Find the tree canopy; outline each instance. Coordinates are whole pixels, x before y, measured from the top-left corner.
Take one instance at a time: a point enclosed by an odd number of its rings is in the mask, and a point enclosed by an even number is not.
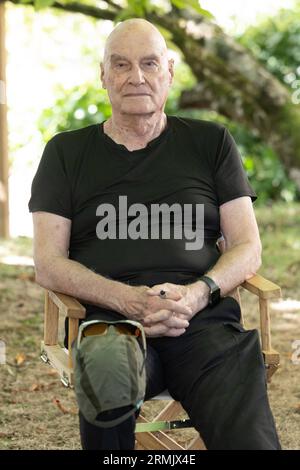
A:
[[[32,5],[38,10],[49,7],[62,11],[80,13],[95,19],[106,19],[116,22],[132,17],[144,17],[156,25],[164,35],[169,46],[180,52],[184,61],[188,65],[195,80],[192,88],[182,90],[178,102],[179,110],[212,110],[221,116],[248,129],[256,137],[265,142],[268,147],[278,154],[292,180],[300,187],[300,109],[296,101],[297,84],[292,88],[286,77],[287,68],[293,67],[299,56],[296,45],[285,54],[286,47],[294,41],[299,44],[299,36],[294,11],[294,29],[285,28],[280,24],[271,21],[268,31],[267,24],[260,33],[254,29],[241,38],[234,38],[225,33],[213,20],[212,14],[201,8],[197,0],[163,0],[159,6],[152,4],[150,0],[133,0],[121,1],[104,0],[100,2],[89,0],[79,2],[44,0],[6,0],[16,4]],[[268,48],[262,47],[267,37],[270,44]],[[287,15],[282,22],[293,21]],[[299,24],[300,8],[298,8],[298,26]]]

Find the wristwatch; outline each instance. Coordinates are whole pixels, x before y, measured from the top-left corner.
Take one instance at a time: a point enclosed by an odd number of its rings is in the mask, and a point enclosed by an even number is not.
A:
[[[220,300],[220,289],[218,285],[209,277],[205,275],[198,279],[206,283],[210,289],[209,298],[209,305],[212,306],[216,305]]]

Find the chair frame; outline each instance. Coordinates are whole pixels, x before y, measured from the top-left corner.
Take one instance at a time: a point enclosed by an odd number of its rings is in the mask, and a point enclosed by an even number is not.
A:
[[[86,315],[86,310],[77,299],[62,293],[45,290],[44,339],[41,343],[41,357],[44,362],[48,363],[59,372],[62,383],[67,387],[73,387],[73,368],[71,346],[78,334],[79,320],[84,319]],[[144,448],[154,450],[158,449],[169,450],[186,450],[162,430],[186,427],[192,427],[189,420],[173,421],[183,410],[180,403],[172,399],[166,392],[154,398],[170,401],[163,410],[150,423],[141,412],[136,425],[136,439]],[[279,286],[257,274],[241,284],[232,296],[241,304],[239,288],[242,287],[257,296],[259,301],[261,344],[266,370],[267,379],[268,383],[279,366],[280,360],[279,353],[271,347],[271,326],[269,300],[281,297],[281,290]],[[61,314],[68,317],[69,334],[68,339],[68,349],[60,346],[58,340],[59,318]],[[188,447],[189,450],[204,450],[205,446],[201,438],[197,436]]]

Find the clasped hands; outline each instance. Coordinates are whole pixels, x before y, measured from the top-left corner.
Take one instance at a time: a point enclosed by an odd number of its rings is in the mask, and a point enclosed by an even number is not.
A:
[[[150,288],[146,286],[137,287],[144,300],[143,315],[139,320],[143,324],[146,336],[156,337],[157,336],[167,336],[176,337],[182,335],[186,330],[192,317],[201,310],[208,304],[208,287],[204,282],[199,281],[188,285],[180,285],[169,283],[158,284]]]

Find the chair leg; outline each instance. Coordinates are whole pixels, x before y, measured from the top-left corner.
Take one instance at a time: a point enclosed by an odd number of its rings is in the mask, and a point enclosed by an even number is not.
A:
[[[73,342],[76,338],[78,334],[79,324],[79,319],[77,318],[70,318],[69,316],[68,321],[68,350],[69,352],[68,365],[72,370],[73,366],[72,355],[72,351],[71,347]]]
[[[259,298],[260,319],[261,323],[261,335],[262,349],[265,350],[270,350],[271,348],[271,341],[270,320],[269,303],[269,299],[267,299]]]

